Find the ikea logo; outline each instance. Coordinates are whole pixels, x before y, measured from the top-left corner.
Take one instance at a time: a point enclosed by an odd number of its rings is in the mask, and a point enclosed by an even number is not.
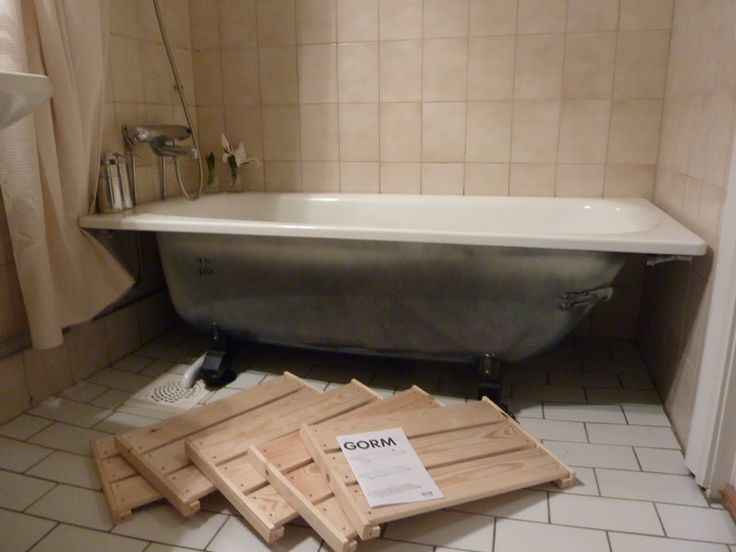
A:
[[[375,448],[381,448],[393,446],[397,446],[393,438],[389,437],[389,438],[374,439],[353,441],[346,441],[342,446],[347,450],[354,450],[358,449],[363,450]]]

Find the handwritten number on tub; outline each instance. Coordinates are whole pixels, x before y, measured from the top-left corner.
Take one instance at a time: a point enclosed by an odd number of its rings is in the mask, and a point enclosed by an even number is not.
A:
[[[214,275],[214,269],[211,265],[211,261],[209,258],[201,256],[196,257],[197,269],[199,276],[205,277]]]

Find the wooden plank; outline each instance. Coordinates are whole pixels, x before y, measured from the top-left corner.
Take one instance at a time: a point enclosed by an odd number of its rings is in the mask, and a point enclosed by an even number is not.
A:
[[[736,521],[736,492],[733,487],[727,485],[722,488],[723,503],[725,507],[729,512],[732,518]]]
[[[294,408],[299,408],[300,403],[289,398],[298,395],[306,403],[311,403],[323,393],[290,374],[286,373],[281,377],[235,394],[192,411],[168,419],[148,427],[115,436],[116,447],[123,457],[183,515],[188,516],[199,510],[199,498],[215,490],[214,486],[187,457],[184,448],[185,437],[195,437],[199,434],[212,432],[214,427],[220,427],[232,423],[242,424],[248,427],[259,427],[275,412],[280,412],[285,401]],[[274,432],[274,437],[294,430],[284,425],[280,430]],[[162,456],[161,450],[166,450],[167,458]]]
[[[270,486],[275,487],[284,501],[291,505],[320,535],[335,551],[354,551],[357,546],[357,532],[340,507],[330,487],[313,461],[302,441],[290,437],[288,441],[284,438],[251,447],[249,457],[251,463],[268,479]],[[360,420],[368,416],[390,413],[436,408],[441,405],[417,386],[363,407],[339,418],[324,422],[321,426],[330,427],[349,419]],[[287,522],[290,518],[278,519],[270,518],[278,526]],[[381,530],[377,525],[373,530],[377,533]],[[268,514],[262,510],[258,515],[263,516]]]
[[[376,527],[386,522],[440,509],[466,502],[552,481],[566,482],[574,480],[574,472],[561,462],[511,418],[486,399],[480,402],[442,409],[441,416],[436,412],[416,412],[413,416],[399,415],[382,416],[363,420],[358,424],[334,424],[331,428],[303,426],[300,432],[303,442],[327,480],[338,502],[362,539],[377,537]],[[370,508],[337,442],[336,435],[394,427],[402,427],[432,477],[444,494],[444,499],[417,503]]]

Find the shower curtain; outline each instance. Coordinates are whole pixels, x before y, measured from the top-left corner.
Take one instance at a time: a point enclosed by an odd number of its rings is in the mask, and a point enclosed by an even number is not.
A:
[[[94,203],[100,151],[105,84],[107,25],[106,3],[99,0],[0,0],[0,69],[47,74],[53,86],[53,97],[50,103],[24,119],[0,132],[2,190],[17,269],[34,348],[50,348],[62,344],[62,328],[88,320],[117,299],[133,284],[133,279],[107,250],[77,225],[78,216],[89,212]]]

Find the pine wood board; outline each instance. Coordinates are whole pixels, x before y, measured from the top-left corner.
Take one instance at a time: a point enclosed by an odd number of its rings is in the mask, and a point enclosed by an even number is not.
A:
[[[722,488],[723,502],[726,509],[730,514],[732,518],[736,521],[736,491],[731,485],[727,485]]]
[[[115,523],[119,523],[131,517],[132,510],[139,507],[162,498],[161,494],[149,483],[120,455],[115,447],[114,436],[108,436],[91,441],[90,446],[97,467],[103,490]]]
[[[430,410],[365,418],[356,423],[337,423],[326,426],[303,425],[299,433],[305,446],[329,483],[338,502],[362,539],[374,538],[379,533],[375,530],[380,524],[552,481],[562,488],[574,482],[574,471],[564,464],[487,398],[475,403],[445,407],[441,412]],[[350,469],[336,439],[339,435],[401,426],[426,467],[446,498],[425,502],[370,508]]]
[[[319,403],[325,394],[286,371],[284,375],[187,412],[149,426],[114,436],[116,448],[123,458],[184,516],[191,515],[199,510],[199,499],[215,490],[214,486],[186,456],[184,441],[190,437],[204,437],[227,426],[236,425],[247,432],[250,440],[271,439],[294,429],[286,424],[279,424],[282,416]]]
[[[300,514],[334,551],[353,552],[357,546],[357,532],[335,498],[331,488],[299,437],[295,435],[250,447],[249,459],[268,484],[253,492],[246,495],[246,503],[251,510],[247,514],[257,519],[252,525],[267,542],[271,543],[283,534],[283,525]],[[438,407],[442,405],[417,386],[407,390],[337,418],[322,423],[319,427],[328,427],[348,421],[356,421],[381,414],[407,412]]]

